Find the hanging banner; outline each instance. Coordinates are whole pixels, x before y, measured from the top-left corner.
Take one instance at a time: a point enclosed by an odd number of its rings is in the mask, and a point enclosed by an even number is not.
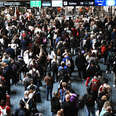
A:
[[[31,0],[30,2],[30,6],[31,8],[36,7],[42,8],[41,7],[41,0]]]
[[[63,1],[61,0],[52,0],[52,7],[62,7],[63,5]]]

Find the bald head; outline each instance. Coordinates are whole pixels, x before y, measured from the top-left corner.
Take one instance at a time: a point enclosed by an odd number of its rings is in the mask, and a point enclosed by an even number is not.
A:
[[[70,95],[68,93],[65,97],[66,102],[70,101]]]

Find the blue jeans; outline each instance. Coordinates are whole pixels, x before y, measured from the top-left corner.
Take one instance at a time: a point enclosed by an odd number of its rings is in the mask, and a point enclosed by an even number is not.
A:
[[[92,113],[92,116],[95,116],[95,107],[94,106],[92,107],[87,107],[88,111],[88,116],[91,116]]]
[[[52,112],[52,116],[55,116],[56,114]]]
[[[53,87],[51,86],[47,86],[47,101],[49,98],[49,94],[50,96],[51,100],[52,98],[52,91]]]

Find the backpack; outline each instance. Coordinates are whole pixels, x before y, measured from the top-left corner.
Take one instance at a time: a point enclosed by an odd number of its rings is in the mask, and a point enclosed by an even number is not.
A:
[[[101,49],[101,54],[103,55],[106,51],[106,47],[104,46],[102,46]]]
[[[53,72],[57,72],[57,63],[55,62],[54,61],[51,67],[51,69]]]
[[[90,86],[92,91],[98,91],[99,87],[99,80],[95,79],[92,79],[91,85]]]
[[[6,110],[7,106],[5,106],[4,110],[0,105],[0,112],[1,112],[0,116],[7,116],[7,111]]]
[[[29,103],[30,99],[29,98],[27,102],[23,99],[21,100],[25,103],[25,107],[28,111],[30,108],[29,107]]]

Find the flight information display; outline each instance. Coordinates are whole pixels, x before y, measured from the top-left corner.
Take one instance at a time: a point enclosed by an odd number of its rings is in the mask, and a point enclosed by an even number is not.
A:
[[[116,6],[116,0],[95,0],[95,6]]]
[[[62,7],[63,5],[63,4],[62,0],[52,0],[52,7]]]
[[[116,6],[116,0],[0,0],[0,7],[7,6],[28,6],[30,3],[31,5],[29,6],[33,7],[61,7],[65,6],[63,7],[68,6]]]
[[[63,6],[94,6],[94,0],[63,0]]]
[[[52,2],[51,1],[53,0],[41,0],[42,2],[42,6],[45,7],[51,7],[52,6]]]

